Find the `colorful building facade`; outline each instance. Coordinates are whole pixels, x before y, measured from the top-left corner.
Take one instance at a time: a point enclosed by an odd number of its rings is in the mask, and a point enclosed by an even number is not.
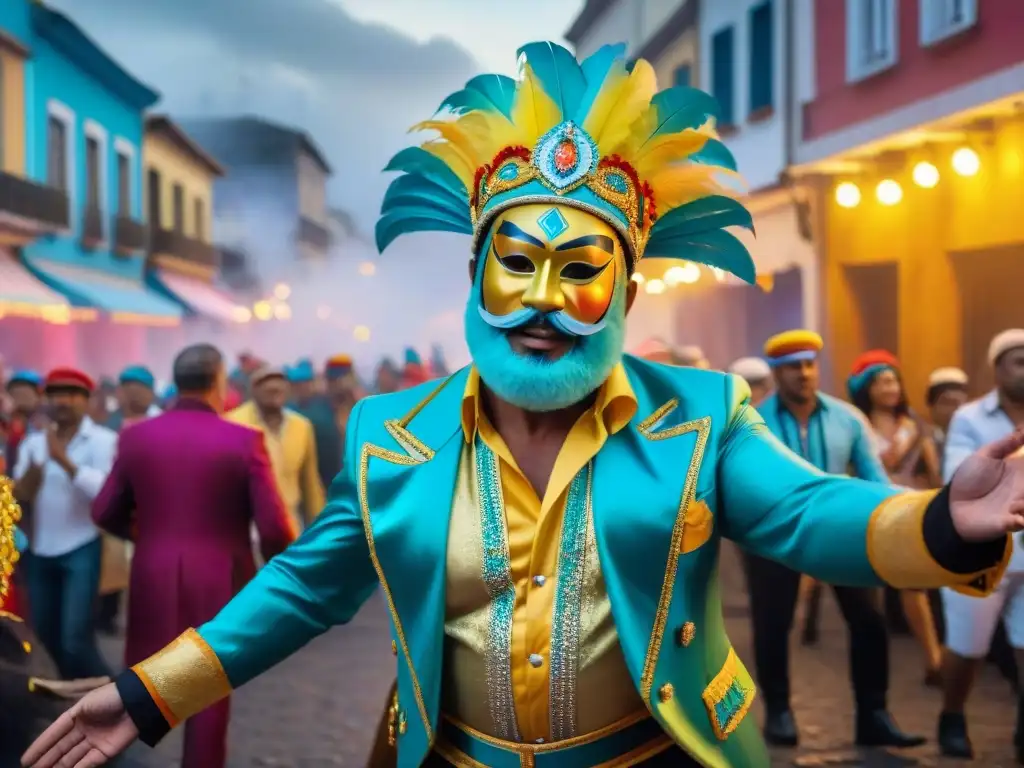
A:
[[[866,348],[885,347],[900,356],[911,401],[921,404],[929,371],[950,364],[967,369],[977,393],[992,385],[985,354],[990,337],[1002,329],[1024,325],[1018,293],[1024,278],[1024,223],[1019,202],[1024,194],[1024,57],[1020,43],[1024,20],[1024,5],[1014,0],[967,0],[958,3],[849,0],[844,12],[826,12],[823,3],[802,2],[810,33],[799,56],[807,79],[794,145],[794,172],[816,191],[814,223],[823,264],[821,302],[829,307],[822,330],[830,352],[832,382],[843,380],[855,356]]]
[[[157,101],[158,94],[134,78],[92,42],[70,19],[38,2],[11,0],[0,5],[0,30],[23,43],[30,53],[24,62],[24,173],[30,181],[59,192],[66,199],[67,215],[61,226],[17,247],[17,260],[23,271],[66,299],[71,319],[57,331],[41,325],[35,332],[22,328],[21,342],[60,356],[61,362],[78,364],[98,374],[112,373],[128,362],[145,359],[148,326],[178,324],[182,314],[181,306],[145,286],[144,278],[147,235],[143,221],[141,164],[144,112]],[[24,364],[42,365],[47,361],[23,360]],[[15,356],[27,357],[25,350],[19,349]]]

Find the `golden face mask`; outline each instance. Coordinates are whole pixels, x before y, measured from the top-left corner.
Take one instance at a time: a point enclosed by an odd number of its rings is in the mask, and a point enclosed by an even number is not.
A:
[[[531,310],[547,313],[561,312],[582,325],[595,326],[602,320],[611,304],[619,272],[625,272],[625,261],[618,235],[612,227],[591,214],[570,207],[553,207],[547,204],[532,204],[513,208],[500,215],[493,225],[493,235],[484,258],[482,282],[483,310],[499,319]]]

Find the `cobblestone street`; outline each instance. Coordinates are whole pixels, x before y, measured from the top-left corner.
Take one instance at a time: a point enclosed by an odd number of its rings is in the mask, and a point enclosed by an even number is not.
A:
[[[351,625],[333,630],[279,667],[242,689],[234,698],[230,765],[234,768],[256,766],[311,768],[318,766],[363,766],[395,670],[387,632],[387,615],[382,599],[377,595]],[[795,647],[794,705],[802,736],[801,750],[776,753],[773,765],[953,766],[960,763],[937,759],[934,743],[897,757],[882,753],[859,755],[852,748],[852,710],[846,672],[845,631],[832,597],[824,598],[821,643],[814,649]],[[1011,747],[1015,702],[1008,685],[989,668],[974,693],[970,712],[973,741],[981,753],[975,765],[995,768],[1014,765]],[[940,694],[922,686],[923,669],[920,657],[910,638],[894,638],[892,652],[891,709],[903,728],[933,738]],[[727,619],[733,644],[744,659],[751,659],[745,592],[732,549],[726,548],[723,567]],[[180,743],[173,733],[158,749],[136,748],[125,763],[132,768],[169,768],[175,765]],[[104,649],[116,660],[121,651],[118,642],[107,641]]]

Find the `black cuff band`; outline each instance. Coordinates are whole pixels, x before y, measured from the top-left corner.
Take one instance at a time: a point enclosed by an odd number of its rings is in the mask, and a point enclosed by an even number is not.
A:
[[[127,669],[116,677],[115,684],[127,712],[139,732],[139,739],[148,746],[155,747],[171,729],[157,705],[141,680],[132,669]]]
[[[961,538],[954,525],[951,516],[949,484],[946,484],[929,504],[925,512],[923,523],[923,532],[924,540],[930,554],[937,564],[946,570],[958,574],[969,574],[995,567],[1002,559],[1006,546],[1005,536],[990,542],[976,543],[967,542]]]

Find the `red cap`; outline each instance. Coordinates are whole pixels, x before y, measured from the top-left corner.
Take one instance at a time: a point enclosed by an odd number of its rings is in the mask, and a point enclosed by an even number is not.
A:
[[[49,372],[45,381],[45,389],[48,390],[56,388],[69,388],[80,389],[91,394],[95,388],[95,384],[93,380],[83,372],[72,368],[56,368]]]
[[[899,371],[900,366],[896,357],[891,353],[885,350],[877,349],[865,352],[856,358],[853,364],[852,375],[856,376],[867,369],[873,366],[885,366]]]

